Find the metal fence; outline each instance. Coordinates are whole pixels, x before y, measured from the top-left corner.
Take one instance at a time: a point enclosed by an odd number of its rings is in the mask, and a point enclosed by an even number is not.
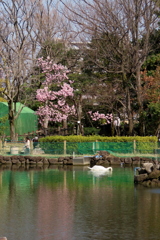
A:
[[[136,141],[130,142],[69,142],[63,141],[65,142],[39,142],[37,147],[34,150],[32,141],[31,144],[30,155],[42,155],[40,154],[52,155],[94,155],[99,151],[106,151],[114,155],[130,155],[134,154],[138,155],[148,155],[146,154],[153,155],[158,154],[160,153],[160,149],[158,147],[158,143],[152,142],[140,142]],[[25,154],[24,143],[25,142],[7,142],[4,144],[0,143],[0,153],[1,155],[12,154]]]

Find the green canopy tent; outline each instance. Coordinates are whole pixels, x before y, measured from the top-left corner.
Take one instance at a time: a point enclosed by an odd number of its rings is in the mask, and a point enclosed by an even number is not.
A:
[[[18,135],[22,135],[29,132],[35,132],[38,128],[38,123],[37,116],[33,110],[29,108],[18,102],[17,104],[16,102],[16,112],[18,112],[18,110],[22,108],[22,110],[20,114],[16,120],[15,123],[15,130]],[[8,115],[8,103],[6,102],[0,102],[0,118],[4,117],[4,116]],[[4,134],[9,136],[10,134],[9,120],[7,120],[5,124],[7,128],[6,129]]]

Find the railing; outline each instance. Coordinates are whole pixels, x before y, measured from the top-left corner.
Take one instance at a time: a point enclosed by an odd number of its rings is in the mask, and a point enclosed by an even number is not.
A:
[[[32,138],[36,135],[40,137],[43,137],[47,135],[47,136],[60,135],[65,136],[69,135],[73,135],[76,134],[76,130],[73,128],[61,128],[57,129],[53,128],[47,128],[45,131],[42,129],[30,132],[25,133],[20,135],[16,134],[16,141],[17,141],[24,139],[28,136],[28,137]],[[6,141],[10,141],[10,136],[6,135],[5,138],[8,140]]]

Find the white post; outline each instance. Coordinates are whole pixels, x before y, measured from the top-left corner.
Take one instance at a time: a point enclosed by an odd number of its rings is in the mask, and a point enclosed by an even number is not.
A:
[[[64,155],[66,155],[66,139],[64,142]]]
[[[136,153],[136,140],[133,140],[133,152]]]

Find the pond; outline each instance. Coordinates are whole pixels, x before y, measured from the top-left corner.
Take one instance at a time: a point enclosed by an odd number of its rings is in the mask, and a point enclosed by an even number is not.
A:
[[[134,169],[130,167],[126,168],[120,166],[114,167],[112,174],[101,176],[94,176],[87,167],[73,166],[64,167],[53,166],[55,167],[38,170],[34,169],[23,170],[19,169],[0,169],[0,236],[6,236],[8,240],[87,240],[91,239],[98,240],[118,240],[116,239],[131,240],[133,239],[140,240],[144,239],[149,240],[160,240],[159,218],[160,214],[160,190],[152,187],[152,189],[140,186],[134,186],[133,177],[134,179]]]

